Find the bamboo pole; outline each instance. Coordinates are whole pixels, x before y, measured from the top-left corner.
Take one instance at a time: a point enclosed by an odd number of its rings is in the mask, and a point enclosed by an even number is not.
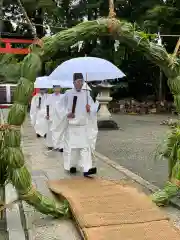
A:
[[[115,18],[116,16],[114,4],[114,0],[109,0],[109,16],[107,17],[111,18]]]

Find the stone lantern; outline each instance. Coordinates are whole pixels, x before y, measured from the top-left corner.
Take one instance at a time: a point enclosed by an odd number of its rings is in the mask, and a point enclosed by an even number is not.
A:
[[[113,85],[107,82],[105,82],[98,84],[96,87],[99,93],[96,99],[99,101],[100,105],[100,109],[98,112],[98,128],[101,129],[118,129],[118,125],[117,124],[112,118],[112,116],[108,109],[108,105],[109,103],[112,99],[112,97],[110,97],[110,92]]]

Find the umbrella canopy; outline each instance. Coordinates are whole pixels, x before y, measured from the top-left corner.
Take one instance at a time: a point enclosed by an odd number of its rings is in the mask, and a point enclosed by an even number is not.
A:
[[[69,81],[73,82],[73,74],[76,73],[82,73],[85,81],[102,81],[110,79],[114,79],[121,78],[125,76],[125,74],[113,64],[110,62],[104,59],[93,57],[77,57],[79,58],[74,58],[64,62],[53,71],[50,75],[51,78],[56,79]]]
[[[53,87],[53,85],[48,76],[43,76],[45,77],[40,77],[36,78],[36,80],[34,84],[34,88],[44,88],[48,89]]]

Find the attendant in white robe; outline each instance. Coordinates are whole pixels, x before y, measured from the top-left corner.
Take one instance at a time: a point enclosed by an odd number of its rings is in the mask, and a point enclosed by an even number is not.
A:
[[[61,94],[61,86],[59,85],[54,85],[53,87],[54,93],[50,95],[46,103],[47,111],[47,115],[46,117],[48,121],[48,130],[46,140],[46,146],[47,146],[49,150],[55,149],[57,151],[63,152],[63,142],[61,142],[57,143],[56,139],[58,135],[58,131],[57,133],[55,128],[53,131],[52,126],[55,125],[58,120],[55,115],[54,112],[54,108],[58,102],[60,102],[63,96],[63,94]]]
[[[98,133],[97,118],[97,114],[99,107],[99,102],[96,100],[92,105],[93,110],[90,116],[89,121],[89,135],[90,145],[93,153],[95,150],[97,137]]]
[[[51,118],[50,116],[52,115],[51,110],[52,112],[51,104],[52,98],[52,94],[48,94],[48,96],[46,102],[46,118],[48,125],[46,137],[46,141],[45,144],[48,149],[48,150],[52,150],[53,148],[52,134],[51,127]]]
[[[30,111],[30,115],[31,123],[35,130],[37,137],[45,137],[47,133],[48,128],[48,124],[46,118],[46,105],[45,105],[47,98],[48,94],[46,93],[46,89],[40,89],[40,92],[34,96],[33,97],[31,102]]]
[[[61,108],[61,112],[58,111],[59,116],[61,116],[61,124],[60,122],[61,129],[61,133],[59,136],[60,139],[64,133],[64,151],[63,155],[64,161],[64,169],[68,171],[73,174],[77,172],[77,167],[80,165],[82,168],[84,176],[88,176],[96,173],[97,169],[92,167],[92,162],[91,149],[89,141],[88,130],[88,122],[89,116],[92,112],[93,101],[90,95],[86,91],[82,90],[83,82],[83,78],[82,74],[78,73],[74,75],[74,89],[67,91],[64,95],[63,99],[63,103],[60,104],[64,106],[64,108]]]
[[[88,134],[89,142],[91,150],[92,157],[94,165],[95,163],[95,150],[97,138],[98,133],[97,118],[97,113],[99,109],[99,103],[96,99],[95,103],[93,99],[92,107],[91,105],[92,109],[92,110],[90,114],[89,113],[88,126]],[[90,94],[91,88],[86,84],[88,83],[84,83],[82,90],[87,91],[89,95]]]
[[[92,110],[90,114],[89,113],[88,126],[88,131],[90,146],[93,153],[95,150],[96,143],[98,131],[97,120],[97,114],[99,107],[99,103],[96,99],[96,101],[93,100],[92,105]],[[89,87],[87,83],[84,83],[82,89],[83,90],[88,92],[86,93],[90,95],[91,88]]]

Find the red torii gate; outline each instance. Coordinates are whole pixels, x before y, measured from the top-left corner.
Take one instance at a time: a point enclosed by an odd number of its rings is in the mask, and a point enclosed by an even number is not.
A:
[[[37,40],[23,39],[0,38],[0,43],[4,43],[5,45],[5,47],[0,46],[0,53],[7,53],[16,54],[25,55],[29,53],[30,51],[31,50],[27,47],[28,48],[16,48],[12,47],[13,42],[14,43],[19,44],[27,44],[29,47],[29,45],[34,43],[35,44],[39,44],[40,40],[38,38]]]
[[[25,55],[30,53],[29,45],[34,44],[42,45],[41,44],[41,40],[37,39],[33,40],[27,39],[22,39],[4,38],[0,38],[0,43],[2,43],[6,46],[5,47],[0,45],[0,53],[6,54],[8,53],[10,54]],[[12,44],[26,44],[29,46],[26,48],[20,48],[12,47]],[[9,108],[10,105],[8,104],[0,104],[0,108]],[[32,96],[36,95],[39,91],[39,89],[34,89]]]

